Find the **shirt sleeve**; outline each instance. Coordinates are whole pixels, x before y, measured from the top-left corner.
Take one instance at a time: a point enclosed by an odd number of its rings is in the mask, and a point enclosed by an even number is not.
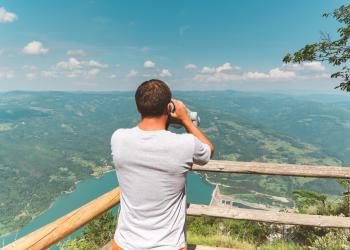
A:
[[[112,159],[114,164],[116,163],[117,151],[117,144],[119,140],[119,130],[120,129],[116,130],[113,134],[111,138],[110,145],[111,143],[111,151]]]
[[[193,159],[193,163],[200,165],[204,165],[208,163],[210,159],[211,151],[209,145],[206,144],[201,142],[197,137],[193,136],[194,138],[194,150]]]

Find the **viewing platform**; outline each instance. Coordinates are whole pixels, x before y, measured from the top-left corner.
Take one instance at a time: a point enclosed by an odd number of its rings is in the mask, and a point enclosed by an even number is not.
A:
[[[4,247],[3,250],[46,249],[68,236],[101,214],[118,204],[120,200],[120,188],[115,188],[94,200],[58,219]],[[350,218],[346,217],[299,214],[291,212],[284,212],[272,211],[254,208],[239,208],[231,206],[188,204],[187,209],[187,215],[196,216],[203,216],[232,219],[291,225],[299,225],[316,227],[339,228],[350,228]],[[262,163],[254,162],[240,162],[211,160],[206,166],[193,165],[192,171],[198,171],[247,174],[275,175],[284,176],[306,177],[321,178],[350,179],[350,168],[345,167],[327,166],[317,166],[290,164]],[[205,250],[216,249],[226,249],[224,248],[215,248],[203,246],[192,246],[187,249]],[[101,249],[109,249],[108,245]]]

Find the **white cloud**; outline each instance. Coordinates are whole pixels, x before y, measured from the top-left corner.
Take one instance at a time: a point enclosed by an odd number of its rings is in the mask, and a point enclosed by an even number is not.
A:
[[[77,49],[73,50],[69,50],[67,51],[67,55],[72,56],[85,56],[87,55],[86,51],[85,51],[81,49]]]
[[[301,71],[305,73],[319,72],[324,71],[326,70],[325,66],[321,64],[321,62],[316,61],[313,61],[309,62],[304,62],[301,64],[294,63],[288,64],[283,64],[281,68],[284,69],[292,71]]]
[[[231,63],[224,63],[224,64],[216,68],[216,72],[219,73],[227,71],[230,71],[232,68],[230,64]]]
[[[202,74],[210,74],[215,73],[216,69],[213,67],[204,66],[201,71]]]
[[[49,50],[48,48],[44,48],[41,42],[37,41],[33,41],[29,43],[22,49],[23,53],[33,55],[37,55],[46,54]]]
[[[216,72],[217,73],[222,73],[227,72],[232,70],[232,68],[231,64],[227,62],[228,63],[224,63],[224,64],[217,67],[212,67],[204,66],[201,71],[202,74],[212,74]]]
[[[72,70],[82,68],[82,63],[78,60],[76,58],[70,57],[68,61],[62,61],[56,64],[56,67],[60,69],[67,70]]]
[[[244,74],[245,78],[250,79],[262,79],[269,78],[269,74],[264,73],[260,72],[248,72]]]
[[[279,68],[279,67],[271,69],[269,72],[242,72],[240,67],[236,66],[232,67],[230,63],[227,62],[217,67],[210,67],[206,66],[202,68],[200,74],[195,75],[193,79],[197,81],[204,82],[223,82],[227,81],[248,80],[268,79],[275,80],[286,80],[297,76],[295,72],[290,70],[286,70],[285,68]]]
[[[277,67],[278,68],[271,69],[268,73],[262,72],[248,72],[243,74],[243,79],[271,79],[280,80],[284,79],[284,80],[296,77],[296,73],[292,71],[287,71]]]
[[[194,80],[204,82],[214,82],[229,81],[236,80],[241,78],[240,73],[238,72],[232,72],[232,67],[230,63],[227,62],[217,67],[213,67],[205,66],[202,68],[201,72],[194,77]],[[239,69],[235,67],[235,71],[239,70]]]
[[[172,76],[171,72],[167,69],[162,69],[159,75],[161,77],[171,77]]]
[[[284,71],[279,68],[274,68],[269,71],[269,76],[270,78],[279,79],[286,79],[291,78],[296,76],[295,72],[289,71]]]
[[[0,67],[0,80],[3,79],[10,79],[14,77],[14,73],[15,74],[13,70],[7,69],[6,68],[4,69],[5,68],[1,69]]]
[[[198,68],[197,67],[197,65],[193,64],[188,64],[184,66],[184,68],[190,70]]]
[[[216,72],[213,74],[197,74],[193,79],[197,81],[204,82],[218,82],[231,81],[238,80],[242,77],[240,75],[236,74],[217,73]]]
[[[144,62],[144,67],[147,68],[154,68],[155,67],[155,63],[149,60],[148,60]]]
[[[100,73],[100,69],[91,69],[87,71],[85,70],[84,70],[79,69],[71,71],[63,72],[63,75],[69,78],[85,78],[87,79],[94,78]]]
[[[88,79],[93,78],[100,74],[102,68],[107,68],[108,66],[107,64],[103,64],[95,60],[84,61],[80,61],[74,57],[70,57],[67,61],[62,61],[57,63],[51,70],[45,71],[42,72],[42,75],[46,77],[55,77],[62,76],[70,78],[79,78],[79,77]]]
[[[25,75],[28,80],[34,80],[36,77],[36,73],[28,73]]]
[[[325,70],[325,66],[323,66],[320,62],[316,61],[311,61],[313,62],[304,62],[303,65],[305,69],[308,69],[314,71],[323,71]]]
[[[138,73],[139,72],[134,69],[130,69],[132,70],[129,70],[128,74],[125,76],[129,77],[133,77],[137,75]]]
[[[17,19],[17,15],[14,13],[8,12],[4,7],[0,7],[0,23],[9,23],[15,21]]]
[[[88,61],[84,61],[82,62],[83,64],[88,66],[90,67],[103,68],[107,68],[108,66],[109,65],[105,64],[99,62],[95,60],[90,60]]]

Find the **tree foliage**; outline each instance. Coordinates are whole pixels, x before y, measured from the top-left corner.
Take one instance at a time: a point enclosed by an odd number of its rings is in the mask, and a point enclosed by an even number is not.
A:
[[[348,62],[350,55],[349,36],[350,38],[350,4],[347,5],[343,5],[331,13],[326,13],[322,15],[326,18],[330,16],[337,20],[341,25],[341,27],[337,29],[337,38],[333,40],[328,33],[322,33],[320,42],[305,45],[303,48],[292,54],[288,53],[283,59],[283,63],[300,63],[304,61],[316,61],[327,62],[336,67],[338,71],[334,72],[331,76],[331,78],[337,78],[341,79],[340,84],[335,87],[345,91],[350,91],[350,70]]]

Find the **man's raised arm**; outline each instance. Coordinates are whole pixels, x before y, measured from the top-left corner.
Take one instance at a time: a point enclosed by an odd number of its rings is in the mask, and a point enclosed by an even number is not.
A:
[[[175,105],[175,112],[170,114],[173,117],[181,121],[187,132],[192,134],[197,138],[203,143],[208,145],[211,153],[210,158],[212,158],[214,154],[214,147],[213,145],[207,137],[202,133],[200,129],[193,124],[189,116],[188,117],[187,109],[184,103],[178,100],[172,99],[172,100]]]

